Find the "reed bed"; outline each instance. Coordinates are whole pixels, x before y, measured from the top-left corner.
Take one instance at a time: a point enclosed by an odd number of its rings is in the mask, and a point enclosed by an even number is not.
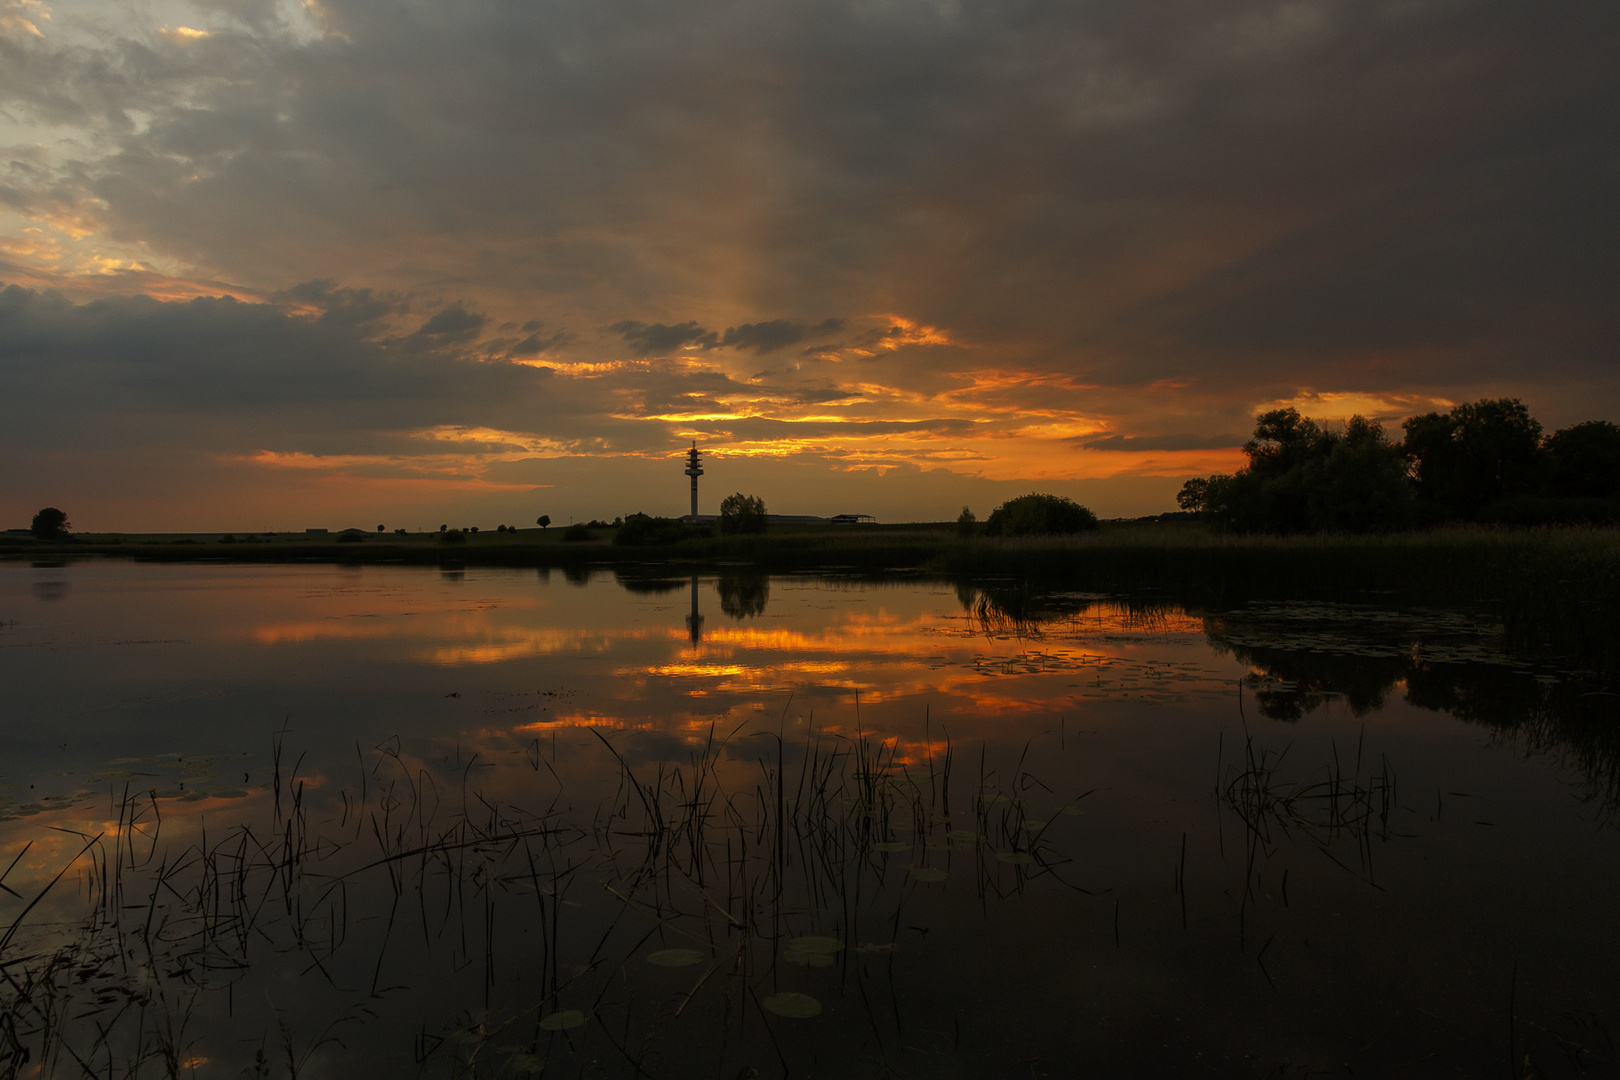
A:
[[[789,1070],[781,1028],[824,1007],[802,974],[830,967],[839,1009],[865,1014],[873,1032],[893,1025],[869,968],[893,960],[898,933],[918,893],[951,883],[989,904],[1044,881],[1072,889],[1065,860],[1032,817],[1031,801],[1056,802],[1024,765],[999,773],[980,756],[968,779],[948,738],[921,763],[899,760],[895,741],[812,731],[798,744],[777,733],[749,736],[751,766],[726,756],[739,732],[710,735],[685,763],[632,767],[610,733],[596,731],[612,788],[582,803],[541,739],[523,755],[531,780],[523,800],[499,800],[483,789],[476,757],[433,770],[387,743],[357,757],[352,778],[315,807],[312,780],[278,742],[262,815],[220,828],[165,820],[163,800],[125,788],[109,801],[110,828],[74,839],[79,849],[13,918],[0,941],[0,1076],[301,1075],[316,1063],[349,1060],[382,1028],[411,1050],[389,1066],[448,1076],[525,1076],[611,1060],[622,1075],[667,1075],[672,1055],[704,1057],[731,1076],[766,1049]],[[421,1017],[407,1039],[399,1029],[401,1012]],[[645,971],[672,975],[651,992]]]

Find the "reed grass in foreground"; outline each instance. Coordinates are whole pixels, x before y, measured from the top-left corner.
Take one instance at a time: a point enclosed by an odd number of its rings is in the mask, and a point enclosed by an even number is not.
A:
[[[519,1076],[558,1071],[643,1075],[683,1075],[803,1059],[802,1046],[778,1029],[836,1006],[847,1024],[888,1026],[887,1009],[866,969],[887,962],[917,894],[953,880],[983,904],[1019,894],[1035,881],[1066,882],[1065,861],[1029,813],[1038,800],[1048,820],[1065,809],[1022,766],[1002,777],[984,766],[964,782],[948,740],[941,759],[915,771],[895,759],[894,743],[819,734],[792,748],[772,734],[754,772],[723,781],[727,737],[715,734],[687,764],[635,771],[605,734],[599,752],[617,764],[609,794],[580,804],[537,739],[527,757],[543,806],[498,802],[479,789],[476,759],[456,771],[432,770],[385,744],[336,795],[335,820],[316,823],[307,779],[278,750],[263,820],[238,820],[222,831],[165,822],[158,798],[125,790],[110,807],[114,816],[13,919],[0,944],[0,1076],[300,1075],[318,1061],[365,1060],[374,1068],[460,1076]]]
[[[111,802],[107,829],[75,840],[55,876],[17,898],[0,953],[0,1077],[332,1076],[1058,1076],[1072,1060],[1237,1076],[1302,1074],[1317,1057],[1289,1040],[1290,1024],[1341,1034],[1378,1016],[1358,995],[1401,972],[1401,1003],[1447,988],[1477,1048],[1457,1058],[1470,1069],[1505,1058],[1477,1037],[1497,1024],[1495,989],[1454,986],[1452,965],[1416,966],[1392,940],[1430,897],[1399,899],[1404,877],[1443,854],[1417,835],[1438,826],[1407,801],[1408,780],[1365,740],[1301,750],[1254,736],[1213,746],[1215,790],[1181,793],[1213,816],[1212,825],[1125,826],[1103,791],[1060,789],[1049,738],[998,756],[928,736],[921,761],[897,756],[897,743],[815,729],[791,741],[767,726],[754,734],[713,732],[683,763],[636,761],[630,743],[605,732],[581,733],[573,754],[537,738],[506,768],[529,777],[519,797],[495,798],[490,764],[471,757],[429,765],[388,742],[358,758],[347,783],[305,772],[277,747],[271,787],[228,826],[177,818],[174,803],[124,790]],[[1579,984],[1585,1012],[1570,1012],[1571,990],[1539,987],[1518,1024],[1516,1046],[1542,1075],[1582,1075],[1558,1064],[1604,1065],[1602,993]],[[1352,1051],[1360,1065],[1432,1058],[1442,1042],[1429,1023],[1410,1025],[1399,1044]],[[1119,990],[1147,978],[1164,1020],[1115,1030]],[[997,940],[1022,941],[1024,952],[997,953]],[[588,746],[601,770],[579,768]]]

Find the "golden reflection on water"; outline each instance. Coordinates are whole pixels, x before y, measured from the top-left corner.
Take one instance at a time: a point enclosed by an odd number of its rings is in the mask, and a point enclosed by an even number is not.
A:
[[[187,740],[234,740],[228,749],[257,755],[230,798],[183,775],[129,778],[132,793],[152,788],[162,815],[174,822],[257,813],[268,796],[264,749],[270,731],[286,725],[293,741],[324,736],[354,753],[393,733],[502,761],[545,732],[594,729],[645,733],[696,748],[715,730],[835,739],[860,733],[887,743],[900,763],[916,764],[944,754],[943,728],[958,738],[1022,739],[1025,724],[1104,724],[1099,706],[1115,701],[1156,705],[1230,696],[1240,666],[1208,649],[1201,620],[1175,612],[1147,618],[1102,601],[1084,605],[1078,614],[1032,628],[976,616],[973,593],[921,582],[892,587],[821,580],[699,575],[623,587],[599,573],[588,583],[527,571],[483,570],[438,574],[409,568],[125,567],[66,570],[72,588],[11,639],[9,659],[49,697],[49,680],[69,677],[84,685],[84,716],[106,725],[110,740],[144,723],[164,745],[140,745],[134,752],[200,752]],[[87,836],[118,826],[109,812],[108,754],[85,761],[100,745],[94,737],[66,767],[16,760],[0,779],[0,826],[65,829],[38,840],[14,873],[43,872]],[[268,721],[244,725],[240,717],[264,694],[277,695]],[[301,778],[311,798],[326,784],[314,760]],[[30,671],[28,659],[54,657],[64,666]],[[31,769],[41,788],[18,788],[17,778]]]

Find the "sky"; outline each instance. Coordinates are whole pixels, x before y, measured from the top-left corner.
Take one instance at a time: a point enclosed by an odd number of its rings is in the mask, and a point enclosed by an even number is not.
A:
[[[1237,468],[1257,411],[1289,404],[1320,420],[1372,415],[1398,436],[1403,417],[1483,397],[1519,396],[1548,429],[1620,414],[1620,5],[1600,0],[1531,5],[1493,0],[1079,0],[1060,4],[1005,0],[440,0],[0,0],[0,527],[23,526],[40,506],[61,506],[80,530],[236,530],[517,524],[687,510],[683,452],[694,440],[706,453],[700,510],[739,490],[786,514],[870,513],[885,521],[942,520],[1037,489],[1072,496],[1108,518],[1170,511],[1184,478]]]

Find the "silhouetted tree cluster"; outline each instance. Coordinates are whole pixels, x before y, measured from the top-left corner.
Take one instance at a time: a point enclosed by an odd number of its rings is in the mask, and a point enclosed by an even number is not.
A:
[[[1098,519],[1091,510],[1063,496],[1033,493],[1007,501],[993,511],[984,526],[984,533],[991,536],[1017,536],[1079,533],[1097,528]]]
[[[719,521],[720,530],[723,535],[762,533],[767,532],[768,520],[765,506],[761,498],[742,494],[738,492],[722,500]]]
[[[1527,523],[1612,521],[1620,517],[1620,426],[1602,421],[1583,423],[1543,438],[1541,426],[1518,399],[1488,399],[1406,419],[1401,443],[1392,442],[1378,423],[1355,415],[1339,430],[1328,429],[1288,408],[1259,415],[1253,438],[1242,447],[1249,464],[1235,474],[1189,479],[1178,497],[1178,504],[1235,530],[1289,533],[1324,531],[1361,532],[1399,530],[1418,524],[1475,521]]]
[[[66,513],[54,507],[46,507],[35,513],[31,523],[31,532],[37,539],[58,539],[65,535],[70,527]]]

